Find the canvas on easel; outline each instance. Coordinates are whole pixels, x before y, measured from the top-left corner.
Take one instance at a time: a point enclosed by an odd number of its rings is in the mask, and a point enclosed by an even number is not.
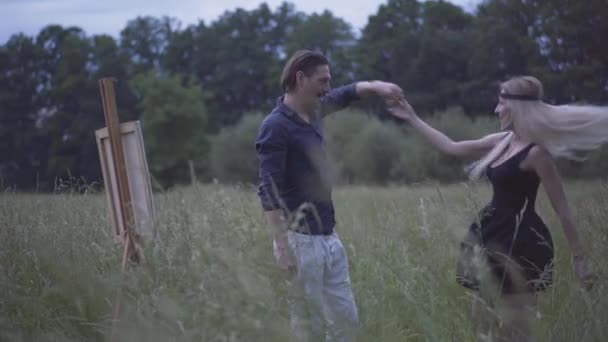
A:
[[[123,150],[130,197],[134,220],[134,232],[137,237],[147,240],[155,237],[155,209],[153,201],[151,184],[144,147],[140,121],[120,123],[120,132]],[[113,229],[114,237],[117,242],[122,242],[125,231],[125,225],[118,190],[118,181],[114,171],[116,167],[108,137],[108,129],[105,127],[95,132],[106,191],[106,199],[109,215]]]

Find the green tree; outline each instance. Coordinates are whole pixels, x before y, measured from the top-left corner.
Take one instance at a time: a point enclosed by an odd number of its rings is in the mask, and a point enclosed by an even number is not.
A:
[[[41,31],[36,40],[37,46],[44,52],[41,58],[39,93],[42,100],[39,104],[40,120],[40,132],[48,138],[47,154],[48,160],[45,174],[47,179],[52,182],[57,178],[76,177],[88,183],[101,181],[101,171],[94,131],[105,126],[98,84],[98,80],[103,77],[113,77],[117,79],[116,88],[117,102],[122,121],[137,119],[136,99],[127,82],[127,59],[119,50],[115,40],[111,37],[102,35],[89,38],[78,28],[65,28],[52,24]]]
[[[200,87],[194,84],[184,84],[178,76],[158,76],[152,72],[137,76],[133,81],[134,86],[140,94],[141,120],[148,161],[152,173],[164,186],[187,182],[189,178],[189,161],[199,168],[203,167],[207,150],[206,140],[207,126],[207,110],[204,100],[204,95]]]
[[[451,104],[460,100],[459,85],[467,80],[466,71],[471,52],[470,32],[473,18],[458,7],[444,1],[429,1],[422,3],[416,0],[389,0],[387,4],[380,6],[377,13],[371,16],[357,47],[357,63],[360,67],[361,78],[390,80],[402,86],[408,95],[408,99],[420,112],[429,113],[444,109]],[[384,104],[380,103],[372,107],[376,111],[380,111]]]
[[[543,79],[548,95],[547,101],[559,103],[581,101],[596,103],[606,103],[608,99],[608,51],[604,39],[608,33],[608,4],[603,0],[591,0],[583,2],[578,2],[561,0],[551,1],[537,1],[533,1],[539,9],[539,19],[537,23],[537,41],[541,54],[547,59],[547,63],[540,65],[535,71]]]
[[[353,80],[353,76],[354,62],[352,58],[356,41],[354,34],[349,24],[343,20],[334,16],[331,12],[327,10],[320,14],[314,14],[304,17],[297,21],[293,31],[287,35],[285,45],[286,56],[291,56],[296,50],[305,49],[319,51],[327,57],[331,66],[333,84],[340,85]]]
[[[40,177],[44,175],[46,163],[46,138],[39,133],[37,126],[39,97],[37,89],[40,83],[40,71],[41,51],[31,38],[19,33],[11,37],[7,43],[0,48],[0,190],[4,190],[5,187],[14,186],[21,190],[33,188]]]
[[[357,60],[360,67],[359,72],[363,78],[370,79],[376,78],[380,79],[391,80],[400,84],[410,84],[408,74],[408,64],[416,58],[419,48],[419,37],[421,29],[421,4],[416,0],[390,0],[385,4],[380,6],[377,13],[370,16],[367,26],[363,30],[357,49]]]
[[[215,136],[211,139],[211,147],[209,156],[211,173],[213,177],[223,182],[230,182],[234,183],[238,182],[255,183],[257,180],[257,160],[255,148],[253,143],[257,135],[259,126],[264,116],[261,114],[249,114],[244,116],[236,125],[224,128]]]
[[[249,11],[242,9],[224,13],[220,18],[208,27],[201,23],[195,30],[194,70],[199,82],[209,94],[210,129],[217,132],[221,126],[235,124],[244,113],[256,110],[266,110],[270,109],[279,93],[278,76],[274,84],[267,82],[269,75],[276,75],[276,67],[280,60],[282,40],[278,36],[281,22],[277,20],[267,5],[263,4],[256,9]]]
[[[145,17],[138,17],[128,22],[126,27],[120,32],[120,45],[122,52],[129,56],[131,68],[128,72],[133,75],[152,70],[160,71],[161,61],[173,36],[179,29],[180,23],[176,19],[168,17],[158,18],[147,16]]]
[[[195,58],[201,48],[205,48],[196,44],[195,39],[197,32],[197,28],[191,25],[181,31],[177,31],[172,34],[164,53],[161,58],[161,69],[167,73],[180,75],[186,81],[192,80],[196,79],[195,66],[196,61]],[[201,29],[205,29],[204,23],[200,24]],[[204,74],[208,74],[208,70],[205,70]]]
[[[409,66],[409,84],[404,84],[411,99],[422,112],[432,112],[445,109],[450,105],[461,102],[459,86],[468,79],[466,71],[473,46],[471,42],[471,28],[473,17],[465,12],[460,7],[444,1],[428,1],[423,3],[421,16],[422,22],[418,54]]]
[[[524,2],[516,0],[488,0],[478,6],[475,20],[472,40],[474,48],[467,68],[468,76],[468,81],[462,84],[461,89],[462,99],[461,104],[467,113],[491,113],[496,104],[497,82],[502,81],[511,76],[534,73],[535,67],[545,63],[536,44],[538,15],[539,11],[538,6],[530,2]]]
[[[73,175],[77,176],[81,175],[79,168],[82,164],[78,158],[84,156],[88,153],[96,152],[96,148],[82,150],[83,144],[90,146],[95,142],[91,131],[94,126],[95,114],[91,110],[92,98],[89,90],[88,63],[91,50],[91,44],[82,30],[75,27],[64,28],[56,25],[51,25],[43,29],[37,36],[36,43],[44,53],[42,60],[40,92],[42,98],[40,110],[44,113],[41,123],[43,134],[49,137],[49,143],[47,148],[48,162],[46,173],[51,179],[67,177]],[[87,138],[91,144],[86,144]]]

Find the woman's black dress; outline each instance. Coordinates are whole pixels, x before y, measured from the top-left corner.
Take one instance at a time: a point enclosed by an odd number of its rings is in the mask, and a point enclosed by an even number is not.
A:
[[[552,285],[554,249],[550,232],[535,211],[535,203],[540,181],[535,172],[521,170],[519,166],[534,145],[530,144],[512,157],[495,167],[488,167],[487,174],[493,189],[493,199],[478,215],[478,220],[471,225],[466,237],[461,243],[460,253],[457,265],[457,282],[470,289],[479,290],[480,285],[492,285],[504,294],[541,291]],[[483,274],[490,275],[486,278]]]

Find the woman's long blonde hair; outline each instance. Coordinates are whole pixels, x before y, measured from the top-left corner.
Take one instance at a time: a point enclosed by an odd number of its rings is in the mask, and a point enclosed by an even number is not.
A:
[[[501,93],[532,98],[538,100],[527,100],[503,98],[511,115],[511,130],[482,158],[469,168],[469,176],[473,179],[479,179],[484,175],[487,168],[507,147],[516,133],[520,139],[532,142],[544,148],[554,157],[560,157],[580,161],[586,159],[582,153],[595,149],[608,142],[608,107],[584,105],[562,105],[556,106],[548,104],[542,101],[543,93],[543,86],[537,78],[530,76],[517,76],[501,84]]]

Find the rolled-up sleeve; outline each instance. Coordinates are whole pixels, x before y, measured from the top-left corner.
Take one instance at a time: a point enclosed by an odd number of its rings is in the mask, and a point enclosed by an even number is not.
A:
[[[327,115],[331,113],[342,109],[348,106],[351,102],[361,99],[357,93],[356,88],[356,82],[336,88],[332,89],[328,94],[321,99],[321,112],[323,116]]]
[[[288,136],[285,128],[278,123],[266,119],[261,125],[256,140],[255,145],[257,153],[259,169],[259,184],[258,193],[263,209],[267,211],[279,209],[283,207],[280,195],[284,186],[287,150],[287,140]]]

